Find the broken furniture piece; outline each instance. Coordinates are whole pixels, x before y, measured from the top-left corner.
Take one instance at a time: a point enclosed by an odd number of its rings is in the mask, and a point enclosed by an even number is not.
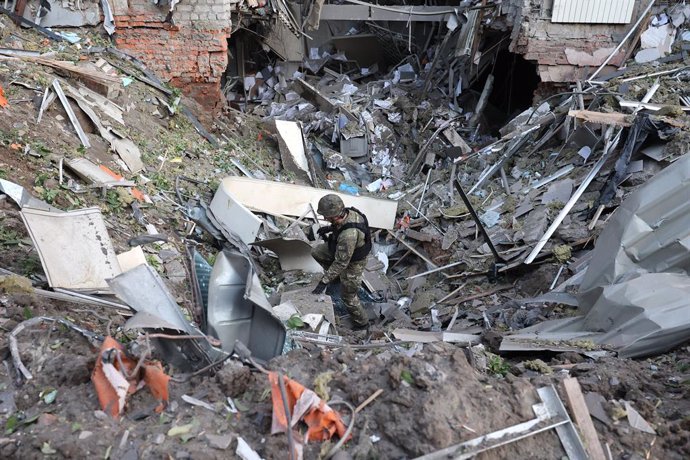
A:
[[[289,238],[275,238],[252,243],[252,245],[265,248],[273,252],[277,255],[282,270],[286,271],[293,270],[301,270],[308,273],[323,273],[323,267],[315,260],[311,254],[312,246],[304,240]]]
[[[221,340],[223,350],[232,353],[234,349],[236,340],[242,342],[256,359],[267,361],[282,352],[286,334],[285,328],[280,320],[273,315],[272,308],[265,295],[258,276],[254,270],[250,259],[239,252],[227,249],[218,254],[209,281],[205,332]]]
[[[257,234],[261,226],[262,221],[236,199],[223,182],[218,188],[208,208],[223,232],[236,235],[240,240],[246,244],[250,244],[254,242]]]
[[[100,209],[96,208],[88,208],[65,212],[57,212],[35,209],[25,206],[20,214],[39,255],[43,267],[51,287],[93,292],[110,292],[106,280],[119,275],[121,271],[115,251],[107,231]]]

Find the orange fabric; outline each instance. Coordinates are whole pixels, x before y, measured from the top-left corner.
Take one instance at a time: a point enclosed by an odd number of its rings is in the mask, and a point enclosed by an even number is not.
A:
[[[144,382],[149,388],[152,394],[157,400],[161,401],[160,405],[156,407],[156,412],[161,413],[169,399],[169,393],[168,386],[170,377],[164,373],[162,366],[159,362],[151,364],[146,364],[144,367]]]
[[[103,368],[103,353],[114,348],[120,354],[121,360],[113,359],[112,364],[117,370],[121,371],[120,360],[126,371],[126,375],[130,375],[136,366],[135,362],[126,355],[123,346],[109,335],[104,341],[99,352],[91,379],[94,385],[101,408],[115,418],[119,418],[119,398],[109,379],[105,375]],[[157,413],[162,411],[169,399],[168,385],[170,378],[164,372],[162,366],[159,362],[147,362],[143,367],[143,381],[149,388],[152,394],[161,403],[156,409]],[[136,375],[130,380],[127,393],[132,394],[137,391],[140,376]]]
[[[0,107],[5,107],[8,105],[8,101],[5,96],[2,86],[0,86]]]
[[[321,399],[317,407],[313,407],[307,411],[302,420],[308,425],[307,438],[310,441],[324,441],[330,439],[335,433],[340,437],[344,436],[346,429],[338,413],[333,410]],[[280,390],[278,378],[278,374],[274,372],[269,372],[269,381],[271,385],[274,424],[282,431],[288,430],[288,421],[285,412]],[[292,414],[297,402],[305,391],[305,387],[297,382],[284,376],[289,409]]]
[[[93,383],[102,409],[107,413],[116,418],[119,417],[118,395],[103,371],[103,364],[102,355],[105,351],[113,348],[121,352],[122,362],[128,373],[134,368],[134,364],[125,356],[123,347],[112,337],[108,336],[104,341],[99,352],[95,367],[91,377]],[[118,360],[114,360],[113,365],[120,371],[120,365]],[[132,385],[130,384],[127,392],[132,392]]]

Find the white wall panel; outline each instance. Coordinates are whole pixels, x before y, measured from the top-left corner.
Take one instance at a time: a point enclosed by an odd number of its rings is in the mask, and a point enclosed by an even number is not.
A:
[[[557,23],[594,23],[617,24],[626,24],[631,22],[635,0],[554,0],[552,16],[552,22]]]

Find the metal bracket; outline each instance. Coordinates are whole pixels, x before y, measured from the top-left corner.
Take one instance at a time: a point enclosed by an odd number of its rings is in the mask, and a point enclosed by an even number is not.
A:
[[[536,390],[543,402],[532,405],[536,418],[504,429],[493,432],[415,459],[416,460],[431,460],[452,459],[457,460],[470,459],[482,452],[515,442],[551,429],[555,429],[567,455],[570,460],[588,460],[588,455],[571,420],[554,387],[550,385]]]

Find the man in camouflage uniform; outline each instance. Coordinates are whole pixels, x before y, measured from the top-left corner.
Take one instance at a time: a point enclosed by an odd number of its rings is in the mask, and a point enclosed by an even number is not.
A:
[[[313,257],[323,266],[326,271],[313,293],[318,294],[325,292],[327,285],[339,278],[341,282],[341,295],[356,329],[366,328],[368,324],[368,317],[362,306],[358,296],[358,292],[371,247],[371,235],[366,216],[355,208],[346,208],[341,198],[333,193],[321,198],[318,204],[318,212],[332,225],[319,229],[318,234],[328,242],[317,246],[312,250]]]

